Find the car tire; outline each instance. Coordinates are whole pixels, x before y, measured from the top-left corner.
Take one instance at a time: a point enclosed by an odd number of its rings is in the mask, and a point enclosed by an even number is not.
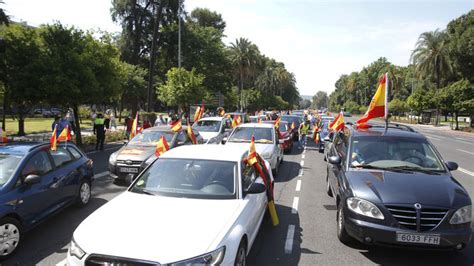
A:
[[[239,245],[234,263],[235,266],[245,266],[246,264],[247,249],[245,241],[242,239]]]
[[[348,234],[345,227],[345,219],[343,213],[343,201],[341,200],[337,209],[337,235],[338,239],[344,244],[347,244],[352,242],[352,239]]]
[[[81,184],[79,187],[77,200],[76,205],[79,207],[83,207],[89,203],[91,196],[91,186],[89,181],[85,180],[84,179],[81,183]]]
[[[0,251],[0,260],[4,260],[6,259],[16,252],[21,241],[22,237],[22,228],[21,224],[18,220],[11,217],[5,217],[0,220],[0,235],[3,235],[4,238],[8,238],[10,240],[3,242],[0,246],[1,250]]]

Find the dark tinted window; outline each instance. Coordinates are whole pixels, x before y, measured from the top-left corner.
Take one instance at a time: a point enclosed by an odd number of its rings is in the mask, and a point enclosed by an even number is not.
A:
[[[82,157],[81,153],[79,151],[72,147],[68,147],[68,149],[71,153],[75,159],[78,159]]]
[[[32,156],[28,161],[24,167],[22,171],[22,177],[25,177],[32,174],[41,176],[47,173],[52,170],[52,166],[47,153],[44,151],[40,151]]]
[[[68,163],[72,161],[73,159],[71,155],[65,148],[59,147],[58,147],[56,151],[50,151],[51,155],[53,158],[54,163],[56,167],[59,167]]]

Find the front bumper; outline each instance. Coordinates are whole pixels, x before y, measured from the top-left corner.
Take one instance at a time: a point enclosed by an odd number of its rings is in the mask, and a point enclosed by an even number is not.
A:
[[[348,234],[359,241],[366,244],[372,244],[384,246],[392,246],[427,249],[447,249],[445,250],[455,249],[457,245],[461,244],[463,247],[467,246],[471,239],[472,229],[469,227],[453,229],[440,229],[438,228],[432,231],[422,232],[421,233],[417,232],[370,222],[351,217],[346,217],[345,228]],[[413,243],[397,242],[397,232],[402,233],[424,234],[431,235],[440,235],[440,244],[436,245]],[[346,210],[346,214],[351,211]]]
[[[110,174],[111,177],[118,180],[132,180],[140,174],[143,169],[142,167],[134,166],[119,166],[110,164],[108,164],[108,167]],[[133,168],[137,168],[138,173],[124,173],[119,171],[119,168],[121,167],[126,167]]]

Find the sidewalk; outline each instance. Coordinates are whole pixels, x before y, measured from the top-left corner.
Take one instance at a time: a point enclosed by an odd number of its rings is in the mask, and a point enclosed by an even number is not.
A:
[[[45,141],[49,141],[52,133],[50,132],[44,132],[42,133],[28,134],[24,136],[17,136],[11,137],[11,141],[32,141],[37,142],[37,141],[41,142]],[[93,134],[93,129],[91,128],[82,128],[81,130],[81,134],[83,137],[86,136],[92,136]],[[114,129],[110,129],[112,133],[113,132],[119,130],[125,130],[125,126],[121,125]],[[74,139],[74,135],[72,132],[72,136]]]

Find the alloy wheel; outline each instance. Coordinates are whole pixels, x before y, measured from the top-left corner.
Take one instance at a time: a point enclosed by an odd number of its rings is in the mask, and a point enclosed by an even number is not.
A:
[[[83,182],[80,189],[80,195],[81,203],[85,205],[86,204],[87,204],[89,200],[91,195],[90,186],[88,182]]]
[[[6,256],[12,253],[17,247],[19,243],[20,239],[20,233],[19,228],[15,225],[10,223],[6,223],[0,226],[0,249],[1,253],[0,256]]]

